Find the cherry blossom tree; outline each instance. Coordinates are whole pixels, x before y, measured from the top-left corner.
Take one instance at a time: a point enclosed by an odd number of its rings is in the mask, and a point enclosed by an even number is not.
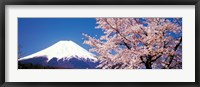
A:
[[[84,41],[84,44],[88,44],[91,48],[90,51],[96,53],[100,62],[100,65],[96,68],[109,69],[181,69],[182,67],[182,18],[96,18],[97,24],[97,29],[102,29],[104,33],[100,38],[95,38],[90,36],[86,34],[82,34],[88,39]]]

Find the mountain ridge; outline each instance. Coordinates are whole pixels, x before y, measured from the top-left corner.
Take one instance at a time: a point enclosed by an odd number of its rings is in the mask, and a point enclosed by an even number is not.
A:
[[[64,40],[60,41],[52,45],[47,48],[40,51],[24,57],[18,59],[21,60],[22,60],[38,56],[45,56],[50,58],[50,59],[54,57],[58,58],[60,59],[65,57],[69,58],[76,57],[83,58],[81,57],[86,58],[84,57],[90,58],[95,60],[97,59],[93,56],[95,55],[91,53],[81,47],[72,41],[71,40],[67,41]],[[65,51],[69,51],[67,52],[65,54]],[[81,51],[83,52],[80,52]]]
[[[78,45],[74,42],[70,40],[68,41],[64,40],[64,41],[62,40],[48,47],[47,48],[32,54],[18,59],[19,62],[22,63],[28,63],[37,64],[45,66],[49,66],[73,68],[92,68],[90,67],[95,68],[92,66],[97,64],[95,63],[99,62],[96,60],[98,59],[94,57],[95,55],[89,52],[80,46]]]

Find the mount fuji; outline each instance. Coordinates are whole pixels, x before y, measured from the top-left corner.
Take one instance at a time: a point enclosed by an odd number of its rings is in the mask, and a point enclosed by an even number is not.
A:
[[[95,69],[99,62],[98,61],[96,57],[95,59],[95,55],[89,52],[83,48],[72,41],[60,41],[45,49],[35,53],[28,56],[22,57],[24,58],[19,58],[18,61],[21,64],[30,64],[44,66],[52,67],[56,68],[79,69]]]

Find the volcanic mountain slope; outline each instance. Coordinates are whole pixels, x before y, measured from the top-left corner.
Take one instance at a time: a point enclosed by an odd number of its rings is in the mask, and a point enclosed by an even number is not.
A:
[[[28,56],[18,59],[18,62],[21,64],[30,64],[44,66],[52,67],[57,68],[81,69],[85,69],[87,68],[92,69],[96,68],[96,67],[98,64],[99,63],[92,53],[89,52],[72,41],[60,41],[45,49]]]

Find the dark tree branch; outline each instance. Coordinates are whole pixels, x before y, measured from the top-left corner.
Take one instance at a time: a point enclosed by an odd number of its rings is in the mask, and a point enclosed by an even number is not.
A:
[[[178,44],[175,46],[174,50],[176,51],[180,45],[182,41],[182,36],[181,39],[180,39]]]
[[[145,63],[145,62],[142,57],[141,55],[140,58],[142,62],[140,63]]]
[[[154,62],[162,56],[162,54],[160,55],[155,58],[156,59],[151,60],[151,62]]]
[[[170,58],[169,63],[168,63],[166,68],[169,68],[171,64],[173,59],[175,56],[176,55],[170,55]],[[177,50],[180,45],[182,41],[182,37],[181,37],[178,44],[174,47],[174,51],[178,51]]]

